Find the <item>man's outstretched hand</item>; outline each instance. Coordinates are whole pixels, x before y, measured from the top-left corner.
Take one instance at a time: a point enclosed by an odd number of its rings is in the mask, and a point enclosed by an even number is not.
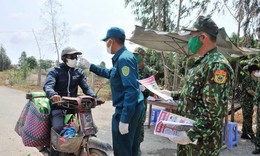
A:
[[[89,69],[91,64],[87,59],[81,57],[79,61],[79,65],[84,68]]]

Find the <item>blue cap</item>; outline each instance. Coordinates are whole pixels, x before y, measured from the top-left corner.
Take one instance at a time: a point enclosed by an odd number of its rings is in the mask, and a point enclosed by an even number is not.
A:
[[[116,27],[112,27],[109,29],[108,30],[105,38],[102,39],[102,41],[105,41],[109,39],[110,38],[125,39],[125,33],[123,29]]]

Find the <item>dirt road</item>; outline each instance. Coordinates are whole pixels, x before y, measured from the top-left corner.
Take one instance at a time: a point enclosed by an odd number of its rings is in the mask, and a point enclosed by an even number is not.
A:
[[[0,124],[2,127],[0,131],[0,156],[42,156],[35,148],[28,147],[24,147],[20,137],[18,136],[14,130],[15,124],[20,114],[22,109],[26,102],[25,96],[24,92],[12,89],[0,85],[0,96],[1,100],[0,117]],[[145,141],[142,145],[142,151],[143,155],[162,155],[167,156],[166,152],[167,153],[171,153],[170,155],[175,152],[176,146],[167,139],[153,135],[152,132],[152,128],[147,130],[147,134],[145,136]],[[96,124],[99,128],[98,137],[105,140],[109,143],[112,143],[111,134],[111,118],[114,111],[111,102],[106,102],[104,105],[96,107],[93,111],[93,116]]]
[[[1,101],[0,116],[0,123],[1,127],[0,134],[0,155],[3,156],[38,156],[39,155],[36,149],[32,148],[24,147],[21,139],[16,133],[14,130],[15,124],[26,101],[25,97],[25,93],[20,91],[15,90],[0,86],[0,97]]]
[[[16,133],[14,130],[15,124],[26,101],[24,92],[11,89],[0,85],[0,97],[1,101],[0,116],[0,123],[1,127],[0,134],[0,156],[42,156],[35,148],[28,147],[24,147],[20,137]],[[145,128],[145,141],[141,145],[142,156],[174,156],[176,152],[176,145],[167,139],[162,137],[157,136],[153,134],[153,126],[149,129]],[[93,115],[96,125],[99,127],[98,138],[102,139],[108,142],[108,143],[112,143],[111,134],[111,117],[114,111],[111,102],[106,102],[104,105],[96,107],[93,111]],[[221,152],[221,156],[250,156],[251,152],[254,148],[253,144],[248,141],[240,140],[238,147],[234,147],[230,150],[224,148]]]

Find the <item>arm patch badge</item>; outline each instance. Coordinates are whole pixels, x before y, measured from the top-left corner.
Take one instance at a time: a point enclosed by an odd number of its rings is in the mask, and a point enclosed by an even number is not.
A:
[[[124,66],[120,69],[122,70],[122,74],[125,76],[128,76],[130,72],[130,70],[128,66]]]
[[[227,77],[227,72],[222,70],[216,70],[214,73],[214,82],[219,83],[217,84],[222,84],[226,83]]]

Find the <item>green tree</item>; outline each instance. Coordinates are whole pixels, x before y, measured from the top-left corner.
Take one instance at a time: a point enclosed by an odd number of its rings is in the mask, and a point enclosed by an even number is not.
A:
[[[153,29],[158,29],[160,26],[162,31],[170,31],[174,29],[175,25],[173,21],[174,17],[171,10],[172,6],[171,4],[176,0],[169,0],[165,1],[161,0],[125,0],[125,6],[131,5],[131,7],[135,16],[137,21],[140,21],[142,26],[145,27]]]
[[[2,45],[1,44],[0,51],[0,71],[3,71],[9,68],[11,64],[11,62],[9,58],[6,54],[6,51]]]
[[[35,57],[33,56],[31,56],[27,58],[26,61],[28,65],[29,69],[35,69],[37,66],[37,61]]]
[[[260,1],[258,0],[234,0],[230,1],[226,0],[214,0],[215,6],[213,9],[212,14],[216,11],[225,13],[225,10],[228,10],[229,14],[231,14],[237,22],[237,34],[238,38],[242,37],[241,36],[240,33],[242,29],[244,35],[241,43],[240,40],[238,40],[236,44],[237,46],[252,47],[258,48],[259,44],[258,46],[255,41],[260,39],[260,10],[259,5],[260,7]],[[207,5],[212,3],[212,1],[208,1],[204,4],[208,4]],[[205,12],[208,8],[210,7],[206,7]]]
[[[242,1],[244,12],[244,16],[245,14],[242,27],[243,26],[244,39],[243,46],[250,47],[254,47],[254,38],[255,40],[258,36],[254,35],[260,33],[259,28],[260,28],[259,23],[260,25],[260,6],[260,1],[258,0],[244,0]],[[236,3],[241,3],[241,0],[240,1]]]
[[[164,67],[162,66],[163,62],[163,61],[161,57],[161,53],[151,49],[146,49],[145,65],[148,66],[155,71],[154,74],[156,80],[159,85],[163,85],[165,84],[164,75]],[[172,75],[173,73],[171,69],[175,68],[174,67],[174,63],[173,58],[174,58],[173,53],[165,53],[165,54],[169,61],[170,62],[166,68],[171,72],[168,72]],[[172,85],[171,81],[169,81],[169,85]],[[172,76],[171,78],[168,80],[172,80]]]
[[[20,68],[20,70],[22,77],[21,75],[22,80],[25,80],[31,71],[31,70],[36,68],[37,66],[37,62],[36,58],[32,56],[28,57],[27,56],[26,52],[24,50],[21,54],[20,58],[19,56],[19,60],[18,64]]]
[[[21,75],[22,80],[26,80],[26,79],[28,76],[31,70],[29,67],[29,65],[27,61],[26,61],[20,66],[20,70],[22,77]]]
[[[175,25],[173,21],[174,17],[171,10],[172,6],[171,4],[175,1],[173,0],[166,0],[168,1],[162,0],[151,0],[153,1],[147,0],[125,0],[125,5],[127,6],[130,4],[133,10],[134,15],[136,16],[136,20],[141,22],[141,24],[143,27],[155,29],[163,31],[171,31],[174,29]],[[162,62],[161,68],[165,69],[164,70],[164,76],[163,74],[164,80],[164,84],[165,88],[169,88],[169,82],[168,71],[164,65],[168,66],[167,65],[168,61],[167,62],[167,57],[162,51],[161,54],[158,58],[162,58]]]
[[[21,54],[21,56],[19,58],[18,64],[20,67],[26,62],[27,56],[26,52],[24,50]]]
[[[41,64],[41,68],[45,70],[46,72],[47,70],[48,69],[54,66],[54,61],[50,60],[39,60],[39,61]]]
[[[164,31],[178,31],[180,26],[180,20],[190,15],[194,9],[203,10],[207,9],[207,0],[200,1],[188,0],[184,1],[184,0],[175,1],[177,0],[125,0],[125,6],[130,5],[133,10],[133,14],[135,15],[137,21],[140,21],[142,26],[148,28]],[[179,60],[176,54],[166,54],[163,52],[156,58],[163,58],[161,63],[160,68],[164,68],[164,86],[169,89],[171,80],[173,76],[171,73],[175,70],[170,70],[169,66],[173,67],[173,68],[177,67],[183,63],[174,60]],[[173,20],[177,18],[177,22]],[[184,57],[186,56],[181,56]]]

